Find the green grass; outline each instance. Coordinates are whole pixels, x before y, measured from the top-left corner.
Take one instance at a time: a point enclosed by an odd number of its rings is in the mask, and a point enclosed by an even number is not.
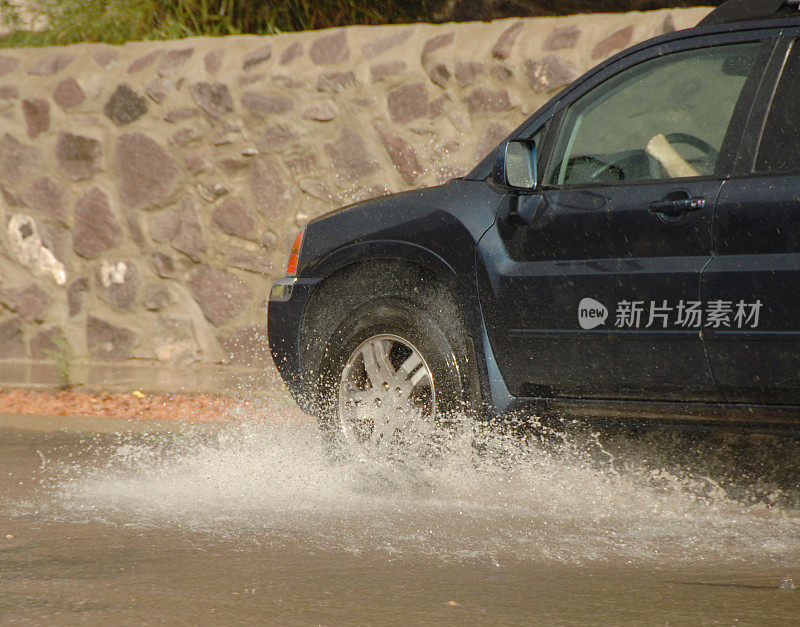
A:
[[[11,0],[0,0],[0,10],[7,24],[15,29],[11,34],[0,39],[0,47],[62,45],[79,42],[103,42],[117,44],[132,40],[174,39],[198,35],[262,34],[315,29],[352,24],[378,24],[411,22],[430,19],[432,0],[285,0],[281,1],[241,0],[36,0],[34,5],[47,20],[48,28],[41,32],[28,32],[20,29],[20,17]]]

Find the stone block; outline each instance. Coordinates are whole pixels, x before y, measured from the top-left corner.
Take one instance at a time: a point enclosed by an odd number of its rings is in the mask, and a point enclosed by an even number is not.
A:
[[[240,315],[245,309],[249,308],[252,295],[248,286],[234,275],[222,269],[207,265],[202,265],[196,269],[189,279],[188,284],[190,291],[206,317],[214,326],[218,326]]]
[[[194,52],[193,46],[188,48],[176,49],[166,51],[161,57],[158,67],[158,73],[162,76],[169,76],[174,74],[180,70],[183,66],[191,57]]]
[[[508,91],[503,88],[494,90],[484,87],[476,87],[466,99],[467,108],[470,113],[497,113],[509,110],[511,107]]]
[[[93,138],[75,134],[61,130],[58,136],[56,144],[56,158],[61,171],[69,178],[76,181],[90,178],[99,171],[99,162],[101,158],[102,150],[100,142]]]
[[[145,97],[137,93],[128,84],[120,84],[114,91],[105,105],[103,110],[104,114],[118,126],[123,126],[132,123],[147,113],[148,106]]]
[[[241,100],[242,106],[253,115],[261,117],[271,115],[276,115],[288,113],[294,109],[294,105],[292,101],[286,98],[278,96],[270,96],[265,94],[252,92],[247,92],[242,95]]]
[[[554,28],[542,44],[542,50],[551,52],[568,49],[572,49],[576,46],[582,32],[580,27],[573,25]]]
[[[153,139],[139,132],[133,132],[118,137],[116,148],[116,162],[119,179],[119,195],[123,206],[129,209],[151,209],[167,201],[172,195],[181,177],[181,170],[173,158]]]
[[[455,76],[460,86],[465,86],[473,82],[476,76],[477,76],[484,72],[485,68],[482,64],[471,61],[458,61],[455,66]]]
[[[189,173],[196,175],[209,169],[212,165],[212,154],[209,148],[205,146],[198,149],[187,151],[184,157],[184,164]]]
[[[42,360],[52,360],[57,356],[62,354],[64,350],[63,345],[67,341],[60,327],[50,327],[49,328],[40,330],[30,341],[30,350],[32,358]]]
[[[64,263],[57,258],[52,249],[45,245],[36,220],[25,214],[17,213],[10,216],[6,229],[10,249],[20,264],[26,267],[36,276],[45,276],[51,279],[58,285],[66,285],[67,275]]]
[[[131,354],[131,350],[134,345],[136,337],[132,331],[126,328],[114,325],[89,314],[86,324],[86,337],[89,354],[93,359],[103,362],[119,362],[128,359]]]
[[[142,291],[142,304],[148,311],[162,311],[171,305],[176,302],[174,297],[168,288],[164,285],[156,283],[150,283],[145,285]]]
[[[305,119],[324,122],[334,119],[338,113],[338,108],[335,102],[329,99],[313,102],[308,108],[303,111],[302,116]]]
[[[162,54],[163,50],[155,50],[144,55],[135,60],[128,66],[127,71],[128,74],[134,74],[148,67]]]
[[[227,176],[232,177],[246,170],[249,166],[249,162],[241,159],[227,157],[219,160],[218,164],[223,173]]]
[[[23,288],[0,288],[0,303],[8,309],[15,313],[23,319],[41,322],[44,320],[46,312],[51,302],[50,296],[35,284],[31,284]]]
[[[383,132],[381,135],[381,139],[386,150],[391,160],[395,167],[401,175],[406,185],[412,185],[420,174],[423,169],[418,159],[416,152],[410,143],[401,137]]]
[[[116,63],[120,56],[119,51],[110,47],[103,47],[94,51],[92,55],[92,59],[100,68],[105,70],[108,69]]]
[[[161,278],[174,278],[176,269],[171,255],[157,251],[150,251],[148,254],[148,258],[153,268]]]
[[[255,220],[248,210],[246,205],[243,201],[233,198],[218,206],[212,213],[212,221],[214,225],[224,233],[245,239],[256,241],[257,237]]]
[[[40,171],[42,167],[42,154],[40,148],[23,144],[7,132],[0,140],[0,176],[16,184]]]
[[[23,191],[21,198],[26,206],[49,218],[63,223],[66,218],[66,202],[67,192],[65,188],[49,177],[43,176],[32,183]]]
[[[378,165],[360,134],[350,127],[345,127],[336,141],[325,144],[325,150],[338,174],[348,179],[355,179],[373,173],[378,169]]]
[[[525,65],[525,69],[528,82],[534,92],[542,94],[550,93],[572,83],[578,76],[578,72],[573,64],[553,55],[549,55],[540,61],[528,60]]]
[[[114,309],[120,311],[130,311],[135,305],[138,287],[138,272],[135,262],[131,260],[117,261],[116,262],[104,260],[96,269],[95,278],[96,289],[101,298]]]
[[[504,60],[509,57],[515,42],[524,27],[523,22],[516,22],[504,30],[492,48],[491,52],[493,57]]]
[[[253,203],[258,213],[269,220],[281,218],[290,206],[290,198],[289,191],[282,176],[272,161],[269,157],[261,156],[255,160],[254,167],[251,173],[250,185]]]
[[[248,71],[264,63],[270,59],[272,55],[272,50],[270,45],[265,45],[247,53],[243,60],[242,68],[244,71]]]
[[[157,104],[162,103],[167,97],[170,91],[176,88],[176,84],[174,80],[157,76],[147,83],[145,87],[145,93],[151,100]]]
[[[354,72],[350,71],[343,71],[339,72],[330,72],[321,74],[318,78],[316,87],[317,91],[323,92],[338,93],[356,86],[357,82]]]
[[[207,72],[213,76],[217,74],[221,67],[222,60],[224,56],[224,50],[216,50],[207,53],[204,57],[204,66]]]
[[[196,104],[207,114],[213,118],[218,118],[223,116],[228,113],[233,111],[233,101],[228,87],[222,83],[198,82],[191,85],[191,91]]]
[[[596,44],[592,51],[592,59],[598,60],[607,58],[616,52],[628,47],[633,37],[635,27],[630,25],[616,31]]]
[[[194,118],[199,114],[199,110],[192,107],[185,107],[177,109],[173,109],[167,112],[164,117],[164,121],[173,124]]]
[[[428,74],[432,82],[443,88],[446,88],[448,82],[452,75],[452,74],[446,64],[442,63],[439,63],[429,67]]]
[[[373,83],[381,81],[391,76],[403,73],[406,70],[407,66],[406,62],[401,60],[394,60],[375,64],[370,69],[370,76]]]
[[[187,255],[194,261],[198,261],[201,253],[205,252],[206,248],[202,228],[190,197],[186,196],[182,200],[178,208],[164,210],[150,215],[150,234],[155,241],[169,244],[176,250]]]
[[[427,89],[424,83],[419,82],[415,83],[407,84],[395,88],[388,92],[387,97],[387,107],[391,120],[398,123],[406,123],[426,116],[428,112],[428,104]]]
[[[73,230],[73,248],[77,254],[87,259],[93,259],[115,245],[121,233],[121,229],[111,210],[107,195],[98,188],[93,188],[76,201],[75,212],[75,224]]]
[[[427,40],[423,46],[421,54],[421,58],[423,59],[436,50],[449,45],[453,43],[455,35],[455,33],[452,32],[444,34],[438,35]]]
[[[279,60],[279,64],[283,66],[288,64],[303,54],[303,45],[299,42],[292,42],[281,54]]]
[[[82,311],[85,295],[89,287],[88,279],[85,277],[81,277],[71,282],[67,288],[67,295],[68,313],[71,318]]]
[[[85,99],[85,95],[79,83],[73,78],[67,78],[58,83],[53,92],[53,98],[57,105],[64,111],[68,111],[80,105]]]
[[[27,352],[23,335],[22,326],[22,321],[18,318],[12,318],[0,323],[0,359],[4,359],[23,358],[27,356]]]
[[[414,30],[411,26],[390,35],[371,41],[363,43],[361,47],[362,53],[366,59],[370,59],[402,44],[410,38]]]
[[[172,134],[168,143],[172,146],[181,147],[198,140],[202,138],[202,135],[196,127],[187,127],[179,130]]]
[[[347,40],[347,32],[341,29],[331,34],[320,37],[314,40],[309,49],[309,56],[311,60],[315,65],[322,66],[345,62],[349,57],[349,48]]]
[[[29,138],[34,139],[39,135],[50,129],[50,107],[48,101],[43,99],[24,99],[22,102],[22,110],[26,123],[27,131]]]
[[[50,76],[59,72],[68,66],[75,57],[70,54],[58,52],[47,54],[41,58],[28,70],[28,74],[34,76]]]

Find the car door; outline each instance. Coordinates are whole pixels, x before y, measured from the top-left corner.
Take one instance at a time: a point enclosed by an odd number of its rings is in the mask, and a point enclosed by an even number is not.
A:
[[[714,259],[703,274],[702,297],[725,313],[712,324],[707,321],[704,333],[709,360],[717,385],[730,402],[800,405],[800,119],[797,112],[800,99],[800,41],[787,40],[776,49],[772,70],[765,78],[748,134],[755,139],[746,145],[739,160],[739,175],[725,183],[717,203],[714,234]]]
[[[722,36],[717,42],[704,38],[639,52],[603,72],[593,86],[574,92],[557,113],[542,151],[548,155],[538,191],[526,197],[504,199],[496,226],[480,242],[485,265],[484,310],[497,365],[512,395],[541,397],[689,400],[710,399],[716,394],[704,352],[698,317],[701,271],[711,258],[713,207],[723,179],[732,164],[738,120],[745,118],[754,89],[750,87],[764,57],[762,39],[736,43]]]

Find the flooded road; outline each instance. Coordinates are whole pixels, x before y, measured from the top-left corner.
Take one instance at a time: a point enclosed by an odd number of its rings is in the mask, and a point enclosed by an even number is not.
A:
[[[87,424],[83,433],[27,429],[8,423],[0,429],[0,623],[135,622],[139,623],[272,622],[299,624],[467,622],[493,624],[537,621],[611,623],[796,623],[800,616],[800,490],[797,485],[798,445],[767,439],[749,443],[721,438],[688,441],[672,434],[617,435],[604,442],[587,431],[535,442],[490,435],[477,456],[470,442],[456,442],[436,461],[331,460],[311,423],[261,416],[229,425],[138,428],[145,433],[93,433],[101,422]]]

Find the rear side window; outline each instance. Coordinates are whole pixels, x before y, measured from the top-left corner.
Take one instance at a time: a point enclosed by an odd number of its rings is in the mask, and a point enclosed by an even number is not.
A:
[[[800,172],[800,43],[795,41],[785,67],[767,119],[756,161],[755,172],[778,174]]]

